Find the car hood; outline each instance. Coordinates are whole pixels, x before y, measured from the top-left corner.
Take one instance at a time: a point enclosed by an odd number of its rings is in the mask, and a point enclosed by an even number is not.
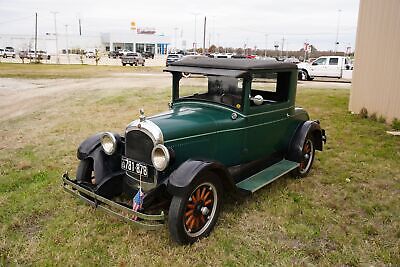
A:
[[[221,115],[221,111],[216,107],[201,107],[201,105],[195,105],[191,106],[177,106],[167,112],[148,118],[160,128],[164,137],[164,141],[166,142],[185,137],[202,135],[203,134],[209,134],[217,131],[218,126],[217,122],[218,118],[217,114]]]

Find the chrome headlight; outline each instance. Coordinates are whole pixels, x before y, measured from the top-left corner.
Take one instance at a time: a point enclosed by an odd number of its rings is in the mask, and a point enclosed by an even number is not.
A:
[[[101,140],[101,144],[105,153],[108,155],[112,155],[116,150],[117,146],[117,141],[115,137],[112,133],[108,132],[106,132],[102,135]]]
[[[170,155],[168,149],[163,145],[159,144],[155,146],[152,151],[152,163],[156,170],[161,171],[165,170],[169,163],[170,159]]]

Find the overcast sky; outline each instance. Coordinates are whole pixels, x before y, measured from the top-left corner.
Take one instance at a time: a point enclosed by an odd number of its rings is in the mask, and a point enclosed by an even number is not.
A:
[[[354,48],[358,11],[359,0],[265,0],[243,1],[221,0],[185,1],[169,0],[132,1],[126,0],[113,1],[77,0],[0,0],[0,35],[5,34],[34,34],[34,13],[38,11],[38,21],[39,33],[54,32],[54,20],[51,11],[57,11],[57,28],[60,33],[65,32],[65,24],[69,24],[69,32],[78,34],[78,17],[82,20],[83,35],[94,35],[104,32],[121,32],[128,31],[132,20],[136,21],[138,27],[155,27],[157,32],[171,36],[171,42],[174,43],[175,33],[187,41],[188,47],[193,43],[195,36],[195,18],[197,13],[197,30],[196,41],[202,45],[202,37],[204,16],[207,16],[207,44],[210,37],[212,44],[236,47],[243,47],[245,43],[250,47],[265,48],[266,33],[268,48],[272,49],[275,42],[281,43],[284,35],[285,41],[285,46],[292,50],[299,50],[303,45],[304,41],[308,41],[320,50],[333,50],[336,36],[339,15],[340,13],[339,34],[340,50],[344,51],[345,47],[350,46]]]

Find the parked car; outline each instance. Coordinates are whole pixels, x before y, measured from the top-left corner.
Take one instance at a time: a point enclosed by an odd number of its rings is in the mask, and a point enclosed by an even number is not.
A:
[[[115,59],[120,56],[119,52],[117,51],[111,51],[108,53],[108,57],[110,58],[114,58]]]
[[[181,59],[182,59],[183,55],[181,54],[176,54],[170,53],[172,54],[168,54],[166,60],[166,66],[168,66],[172,63]]]
[[[298,66],[299,71],[298,72],[298,80],[312,80],[316,77],[323,77],[342,78],[345,70],[352,70],[353,68],[349,58],[342,56],[322,56],[313,61],[311,64],[307,63],[299,63]]]
[[[5,47],[3,57],[5,58],[10,57],[15,58],[16,54],[15,56],[15,51],[13,47]]]
[[[147,59],[149,58],[154,59],[154,53],[153,53],[149,51],[144,51],[146,52],[141,53],[144,58]]]
[[[303,109],[295,106],[297,79],[297,68],[295,64],[267,61],[234,59],[186,58],[172,63],[164,70],[172,74],[172,100],[169,111],[148,117],[141,109],[139,119],[130,122],[122,134],[101,131],[82,142],[76,151],[79,162],[75,180],[65,173],[62,179],[65,190],[98,208],[125,220],[143,226],[154,228],[160,227],[166,218],[164,210],[168,210],[168,228],[172,239],[181,244],[192,243],[208,235],[215,225],[226,193],[241,194],[250,194],[288,173],[298,177],[309,175],[315,156],[315,150],[322,150],[326,132],[321,128],[319,121],[310,120],[308,113]],[[181,78],[184,71],[203,75],[208,82],[194,88],[186,85]]]
[[[132,53],[132,51],[124,49],[120,49],[122,50],[118,50],[118,53],[120,57],[121,57],[127,54],[128,53]]]
[[[283,61],[287,63],[292,63],[296,64],[300,63],[300,60],[294,57],[289,57],[291,58],[287,58]]]
[[[51,56],[45,51],[43,50],[41,50],[37,52],[37,56],[38,54],[39,59],[44,60],[50,60]]]
[[[87,59],[88,58],[96,58],[96,53],[93,51],[86,51],[85,55]]]
[[[21,50],[18,54],[18,56],[22,59],[34,59],[35,57],[35,52],[31,50]]]
[[[123,66],[129,65],[133,66],[133,65],[137,66],[140,65],[144,66],[145,64],[145,60],[140,53],[136,53],[130,52],[121,57],[121,62]]]
[[[4,57],[4,51],[5,53],[4,49],[0,48],[0,57]]]

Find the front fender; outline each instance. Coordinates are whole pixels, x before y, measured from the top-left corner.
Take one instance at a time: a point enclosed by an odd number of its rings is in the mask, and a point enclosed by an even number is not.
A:
[[[98,133],[84,140],[78,148],[77,153],[78,159],[83,160],[87,160],[89,159],[93,161],[93,166],[94,174],[96,179],[97,191],[109,180],[114,177],[124,174],[124,171],[121,170],[121,157],[124,148],[122,140],[119,134],[113,133],[116,138],[117,142],[117,147],[116,151],[113,155],[109,155],[105,154],[101,145],[100,139],[103,133]],[[83,180],[77,173],[77,180]]]
[[[234,187],[234,181],[225,167],[225,166],[217,162],[197,160],[191,160],[189,159],[180,165],[168,178],[167,191],[172,195],[182,196],[191,185],[195,182],[195,178],[203,171],[210,171],[216,173],[220,178],[223,185],[226,190],[232,190]]]
[[[101,133],[98,133],[89,137],[80,144],[77,150],[77,157],[79,160],[83,160],[87,159],[90,154],[97,148],[101,145],[100,139],[104,132],[99,132]]]
[[[323,145],[326,141],[325,130],[321,129],[319,121],[313,121],[309,120],[304,122],[303,124],[299,126],[295,134],[292,139],[287,156],[287,159],[297,162],[299,162],[302,156],[302,151],[306,137],[310,133],[313,137],[315,145],[315,149],[321,151],[323,150]]]

